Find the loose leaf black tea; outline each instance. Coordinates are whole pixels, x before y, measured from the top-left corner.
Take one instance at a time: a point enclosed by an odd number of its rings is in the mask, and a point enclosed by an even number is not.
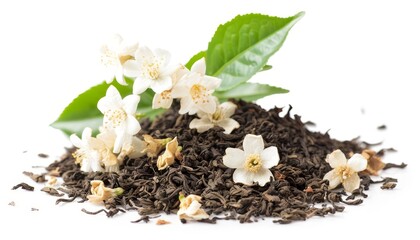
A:
[[[21,188],[28,191],[34,191],[34,187],[29,185],[30,184],[24,183],[23,182],[21,183],[16,185],[11,189],[13,190],[17,190],[15,189]]]
[[[252,222],[262,217],[273,217],[275,223],[287,223],[304,220],[316,216],[322,216],[344,211],[343,204],[352,205],[362,204],[363,200],[356,197],[368,197],[364,192],[373,182],[368,174],[361,174],[361,187],[345,200],[346,195],[344,191],[328,190],[328,180],[323,180],[324,175],[332,169],[325,160],[326,155],[339,148],[348,156],[354,153],[361,153],[368,145],[357,140],[347,141],[334,140],[326,133],[313,132],[309,131],[298,115],[291,116],[291,106],[283,118],[279,116],[283,109],[277,107],[267,111],[255,104],[237,101],[238,108],[232,118],[241,125],[230,134],[224,134],[222,128],[216,127],[199,134],[196,129],[189,129],[189,124],[195,116],[178,114],[179,105],[176,104],[163,115],[153,121],[147,120],[142,121],[142,129],[138,136],[147,134],[160,139],[177,137],[182,150],[183,159],[163,170],[157,170],[156,158],[141,157],[136,159],[125,159],[118,173],[94,172],[82,172],[72,156],[73,149],[61,160],[53,163],[47,168],[48,172],[57,169],[64,181],[64,188],[59,188],[70,198],[59,198],[56,203],[71,202],[79,198],[84,202],[90,193],[90,180],[102,180],[108,188],[122,187],[125,191],[120,195],[104,201],[105,209],[96,212],[92,212],[82,209],[86,214],[97,214],[103,212],[109,217],[135,209],[142,217],[135,222],[149,222],[150,216],[162,213],[176,213],[180,203],[178,197],[181,193],[185,195],[194,194],[202,197],[203,208],[215,217],[201,222],[214,223],[218,220],[238,219],[241,223]],[[271,169],[274,176],[269,183],[262,187],[257,184],[249,186],[233,182],[232,175],[234,170],[223,165],[222,160],[227,147],[240,148],[246,134],[262,135],[265,142],[265,147],[276,146],[280,156],[280,163]],[[388,167],[401,167],[398,165],[388,165]]]

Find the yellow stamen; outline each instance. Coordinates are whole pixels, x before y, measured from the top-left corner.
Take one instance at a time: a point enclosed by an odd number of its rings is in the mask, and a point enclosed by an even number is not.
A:
[[[262,163],[261,158],[259,154],[250,154],[246,159],[245,164],[245,168],[246,170],[254,173],[259,171],[262,167]]]

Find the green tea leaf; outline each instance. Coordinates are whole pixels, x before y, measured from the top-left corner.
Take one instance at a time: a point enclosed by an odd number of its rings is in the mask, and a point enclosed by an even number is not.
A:
[[[219,89],[223,91],[230,89],[248,80],[256,73],[261,70],[268,60],[275,52],[279,50],[286,38],[290,29],[303,17],[304,12],[300,12],[294,16],[286,18],[273,17],[259,14],[255,14],[239,15],[229,22],[219,26],[208,46],[206,57],[206,74],[218,77],[222,79],[222,83]]]
[[[191,69],[192,65],[197,61],[206,56],[206,51],[201,51],[199,52],[192,57],[185,66],[187,69]]]
[[[239,85],[232,89],[225,91],[217,91],[213,94],[222,102],[227,100],[231,98],[237,99],[241,99],[245,101],[254,101],[269,95],[285,93],[290,92],[287,90],[282,88],[271,86],[266,84],[250,83],[246,82]]]
[[[266,65],[262,67],[259,71],[260,72],[266,71],[272,69],[272,65]]]
[[[98,128],[102,125],[103,117],[102,113],[97,108],[97,102],[103,97],[104,97],[109,86],[107,83],[104,82],[89,89],[74,99],[63,111],[57,120],[50,125],[53,127],[62,130],[65,134],[69,135],[76,133],[80,135],[85,127],[89,127],[93,129],[94,133],[98,133]],[[153,118],[164,111],[164,109],[152,109],[152,102],[154,93],[149,88],[147,91],[141,94],[141,99],[137,111],[146,117]],[[124,86],[117,84],[113,84],[119,91],[122,97],[132,94],[132,80],[128,80],[129,86]]]

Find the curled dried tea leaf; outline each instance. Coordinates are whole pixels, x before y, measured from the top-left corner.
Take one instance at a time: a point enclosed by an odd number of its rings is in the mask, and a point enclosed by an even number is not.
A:
[[[45,187],[40,190],[44,192],[45,192],[52,196],[55,196],[60,197],[64,195],[63,193],[59,193],[57,190],[51,187]]]
[[[43,183],[47,181],[45,177],[45,174],[35,174],[31,172],[24,171],[23,174],[29,177],[34,181],[38,183]]]
[[[383,169],[385,167],[385,163],[383,163],[381,158],[379,157],[375,151],[368,149],[366,149],[362,151],[361,155],[365,158],[367,159],[368,163],[367,168],[363,171],[371,175],[377,176],[379,171]]]
[[[24,183],[23,182],[21,183],[16,185],[11,189],[13,190],[17,190],[15,189],[21,188],[28,191],[34,191],[34,187],[29,185],[30,184]]]

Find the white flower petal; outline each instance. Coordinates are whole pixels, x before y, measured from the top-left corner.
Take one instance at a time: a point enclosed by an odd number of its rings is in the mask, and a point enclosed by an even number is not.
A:
[[[262,169],[253,175],[253,181],[258,183],[261,186],[263,186],[270,181],[270,177],[273,177],[273,175],[270,170],[263,168]]]
[[[82,141],[86,141],[92,137],[92,129],[88,127],[85,127],[82,133]]]
[[[137,77],[141,75],[141,70],[139,65],[137,61],[133,60],[128,60],[123,64],[123,68],[124,74],[125,75],[129,77]]]
[[[153,80],[146,78],[137,77],[133,85],[133,93],[136,94],[140,94],[144,92],[150,85]]]
[[[263,168],[268,169],[277,165],[280,159],[277,147],[273,146],[267,148],[262,151],[261,156]]]
[[[221,83],[221,79],[219,78],[208,76],[204,76],[201,82],[203,86],[210,90],[212,90],[211,93],[215,89],[219,87]]]
[[[101,98],[98,102],[97,106],[99,110],[103,113],[109,109],[117,108],[121,107],[119,105],[122,100],[121,96],[117,89],[112,85],[110,85],[107,90],[106,95],[105,97]]]
[[[357,173],[355,173],[353,174],[343,181],[343,186],[346,192],[352,193],[355,190],[359,188],[360,184],[360,178]]]
[[[100,160],[97,158],[93,159],[92,158],[91,166],[90,166],[92,171],[95,172],[101,171],[100,172],[104,171],[104,170],[101,165]]]
[[[124,45],[121,50],[122,55],[127,55],[132,56],[134,57],[136,50],[137,52],[138,47],[138,43],[136,42],[130,42],[124,41]]]
[[[245,154],[243,150],[235,148],[228,148],[227,147],[225,156],[223,156],[223,164],[228,167],[231,168],[243,168],[246,160]]]
[[[140,96],[136,95],[127,95],[122,101],[123,108],[125,112],[129,115],[135,115],[138,105],[140,101]]]
[[[251,154],[260,154],[264,149],[264,142],[262,136],[260,135],[247,134],[244,139],[243,144],[243,148],[247,156]]]
[[[173,98],[181,98],[189,95],[189,89],[185,83],[184,81],[179,81],[178,83],[173,86],[171,90],[171,94]]]
[[[128,115],[126,121],[126,132],[131,135],[135,135],[136,134],[140,131],[141,127],[139,121],[133,116]]]
[[[206,64],[204,56],[203,58],[202,58],[197,61],[192,65],[191,70],[193,72],[199,73],[202,76],[206,75],[205,74],[206,68]]]
[[[168,109],[172,105],[173,101],[173,99],[170,92],[166,91],[165,92],[158,94],[156,93],[153,98],[152,104],[152,108],[155,109],[161,108]],[[165,97],[162,97],[162,94],[165,94]]]
[[[133,137],[132,142],[133,151],[129,154],[127,155],[131,158],[138,158],[143,156],[147,153],[146,152],[142,150],[146,149],[147,145],[145,142],[136,137]]]
[[[347,164],[350,168],[356,172],[359,172],[365,170],[367,167],[367,159],[365,158],[360,154],[355,154],[348,160]]]
[[[113,148],[116,137],[116,133],[115,135],[114,131],[106,130],[104,130],[96,136],[96,138],[103,142],[107,148],[111,149]]]
[[[75,147],[80,148],[84,146],[82,145],[84,145],[82,140],[75,134],[73,134],[70,136],[70,140],[71,142]]]
[[[205,100],[203,101],[206,103],[194,104],[198,109],[206,113],[213,114],[216,110],[217,105],[216,101],[214,97],[209,97]],[[191,113],[191,111],[190,110],[190,114],[193,114],[195,113]]]
[[[114,34],[110,36],[107,42],[107,45],[110,50],[115,51],[115,52],[120,50],[120,46],[123,41],[123,38],[118,34]]]
[[[166,90],[168,90],[172,88],[172,80],[170,76],[169,75],[167,76],[163,76],[163,77],[156,80],[152,80],[150,84],[151,89],[156,93],[161,93]]]
[[[181,64],[176,67],[171,76],[174,85],[178,83],[181,78],[189,72],[187,68]]]
[[[230,102],[225,102],[219,105],[219,108],[220,106],[222,112],[224,116],[224,117],[229,118],[235,113],[237,107],[234,103]]]
[[[235,170],[233,174],[233,181],[236,183],[242,183],[246,185],[252,185],[253,183],[253,174],[249,172],[242,168],[239,168]]]
[[[147,47],[142,46],[144,47],[139,47],[136,52],[135,56],[136,60],[140,62],[143,61],[153,61],[154,59],[154,55],[152,51]]]
[[[224,133],[226,134],[230,134],[232,131],[240,126],[238,122],[236,120],[229,118],[222,120],[215,125],[217,125],[221,127],[225,130]]]
[[[190,216],[194,215],[201,207],[201,205],[198,201],[194,200],[194,202],[193,200],[187,209],[185,213],[186,214]]]
[[[191,107],[193,104],[193,103],[192,99],[188,97],[183,97],[185,98],[181,98],[180,104],[180,108],[179,112],[180,114],[184,114],[190,111]]]
[[[117,74],[116,72],[115,77],[117,81],[120,85],[127,85],[127,84],[124,77],[122,72],[121,71],[117,71]]]
[[[116,137],[114,143],[113,149],[113,153],[117,154],[121,152],[122,147],[124,143],[124,140],[126,136],[124,135],[127,135],[123,132],[120,132],[116,134]]]
[[[335,170],[334,169],[325,174],[325,175],[323,179],[329,181],[329,189],[333,189],[337,187],[341,182],[341,177],[338,175],[337,175]]]
[[[214,125],[209,119],[203,118],[205,119],[194,119],[190,122],[189,127],[191,129],[197,129],[197,132],[201,133],[206,131],[214,127]]]
[[[81,165],[80,170],[84,172],[91,172],[91,162],[87,159],[85,158],[81,163]]]
[[[340,166],[345,166],[347,162],[347,159],[343,152],[340,150],[338,149],[327,155],[326,161],[329,163],[332,168],[336,168]]]
[[[167,66],[171,58],[171,54],[167,51],[163,49],[159,49],[159,48],[154,51],[159,61],[161,67]]]

